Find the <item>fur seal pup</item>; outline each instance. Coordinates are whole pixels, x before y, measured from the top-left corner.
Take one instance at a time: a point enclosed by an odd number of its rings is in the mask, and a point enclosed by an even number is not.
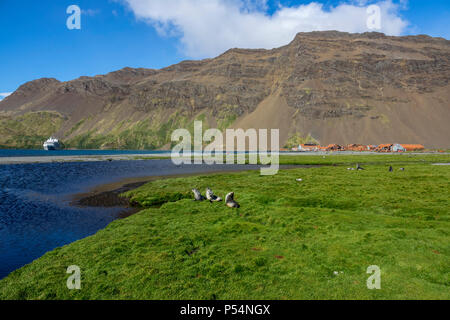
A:
[[[193,194],[194,192],[194,197],[195,201],[204,201],[206,198],[203,196],[201,194],[197,189],[192,189]]]
[[[209,188],[207,188],[206,191],[206,198],[211,202],[218,202],[222,201],[222,198],[218,197],[219,196],[214,195],[213,191]]]
[[[231,192],[227,194],[225,198],[226,205],[231,208],[240,208],[240,206],[234,199],[234,192]]]

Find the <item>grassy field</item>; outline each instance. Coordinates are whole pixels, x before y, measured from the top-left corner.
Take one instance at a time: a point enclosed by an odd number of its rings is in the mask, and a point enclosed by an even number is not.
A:
[[[389,164],[393,165],[437,163],[450,161],[450,154],[432,153],[427,154],[415,153],[404,153],[394,154],[390,153],[386,154],[381,153],[377,154],[370,153],[370,154],[365,153],[353,154],[331,153],[319,155],[312,153],[308,153],[301,155],[279,153],[279,163],[283,165],[355,165],[356,163],[375,164]],[[156,156],[135,156],[133,160],[146,160],[167,159],[171,159],[171,156]],[[245,153],[245,162],[249,164],[249,155]],[[198,156],[191,156],[191,161],[202,158]],[[227,163],[226,155],[223,158],[223,163]],[[235,163],[237,163],[237,159],[235,157]]]
[[[283,170],[276,176],[260,176],[258,171],[209,175],[155,181],[128,193],[132,200],[147,209],[124,220],[117,220],[93,236],[52,251],[0,281],[0,299],[450,299],[450,166],[432,166],[430,162],[450,162],[449,155],[373,156],[293,157],[280,162],[308,164],[339,164],[343,165]],[[194,187],[203,191],[210,186],[220,197],[233,190],[240,205],[241,209],[229,209],[222,203],[194,202],[189,189]],[[79,265],[82,273],[81,290],[68,290],[66,268],[71,265]],[[381,267],[381,290],[368,290],[366,269],[373,264]],[[347,171],[347,164],[363,163],[365,171]],[[390,164],[394,164],[395,172],[387,172]],[[405,171],[397,170],[401,164]]]

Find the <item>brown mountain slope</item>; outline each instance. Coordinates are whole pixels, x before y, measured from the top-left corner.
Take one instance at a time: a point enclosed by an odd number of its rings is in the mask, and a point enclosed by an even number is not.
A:
[[[377,33],[353,34],[331,31],[325,32],[299,33],[289,45],[271,50],[254,50],[232,49],[215,58],[198,61],[185,61],[161,70],[137,69],[128,68],[95,77],[82,77],[73,81],[61,82],[54,79],[40,79],[26,83],[10,96],[0,102],[0,146],[35,146],[39,139],[54,133],[72,147],[85,148],[159,148],[168,146],[172,130],[182,127],[191,128],[193,119],[204,120],[204,126],[224,128],[280,128],[281,144],[297,133],[305,136],[310,135],[323,144],[336,143],[355,143],[376,144],[389,142],[420,143],[430,147],[450,147],[450,41],[424,36],[390,37]],[[24,117],[43,122],[39,134],[31,128],[25,133],[19,124]],[[41,132],[50,117],[53,125],[48,127],[48,132]],[[20,136],[30,137],[16,142]]]

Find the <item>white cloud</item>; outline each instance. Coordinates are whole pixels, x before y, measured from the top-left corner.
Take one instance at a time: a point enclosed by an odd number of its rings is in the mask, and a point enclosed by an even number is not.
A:
[[[1,100],[12,94],[12,92],[8,92],[4,93],[0,93],[0,100]]]
[[[348,1],[335,7],[327,8],[317,2],[312,2],[308,4],[288,7],[280,5],[272,15],[267,15],[267,0],[122,0],[126,2],[137,18],[145,21],[152,25],[163,36],[179,37],[183,52],[188,56],[196,58],[215,56],[233,47],[246,48],[272,48],[282,46],[292,41],[296,33],[301,32],[329,30],[335,30],[349,32],[358,32],[375,31],[367,29],[367,19],[366,4],[377,4],[381,10],[381,30],[376,30],[391,35],[401,35],[409,24],[399,16],[399,12],[402,8],[405,0],[395,3],[390,0],[381,0],[377,2],[364,0]]]

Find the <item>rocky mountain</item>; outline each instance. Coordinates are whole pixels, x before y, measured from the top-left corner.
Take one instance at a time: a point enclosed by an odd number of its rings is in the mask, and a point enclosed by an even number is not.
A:
[[[428,148],[450,147],[450,40],[425,36],[390,37],[379,33],[353,34],[330,31],[324,32],[299,33],[291,43],[283,47],[270,50],[231,49],[216,58],[197,61],[187,61],[159,70],[126,68],[109,74],[92,77],[83,77],[67,82],[44,78],[25,83],[11,95],[0,102],[0,145],[4,147],[40,147],[43,140],[52,134],[62,139],[69,148],[127,148],[131,149],[166,148],[170,146],[170,134],[176,128],[192,128],[193,120],[203,120],[204,127],[225,128],[279,128],[282,146],[291,136],[311,137],[322,144],[339,143],[381,144],[391,142],[424,144]]]

